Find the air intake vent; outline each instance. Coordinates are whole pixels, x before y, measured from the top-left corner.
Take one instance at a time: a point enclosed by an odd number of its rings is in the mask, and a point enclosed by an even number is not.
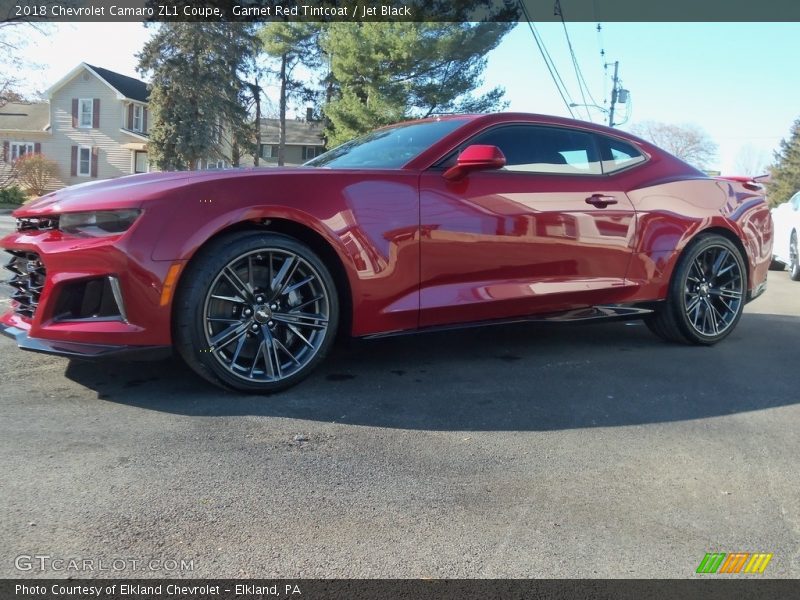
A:
[[[40,296],[45,283],[46,273],[45,268],[37,253],[21,251],[7,250],[12,256],[11,260],[4,266],[14,274],[8,283],[14,290],[12,298],[18,304],[13,308],[17,314],[29,318],[33,317],[39,302]]]

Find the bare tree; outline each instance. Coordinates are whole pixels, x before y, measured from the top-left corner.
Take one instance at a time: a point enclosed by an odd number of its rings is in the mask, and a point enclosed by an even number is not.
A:
[[[740,148],[736,158],[735,164],[736,174],[745,176],[754,177],[766,174],[769,168],[770,160],[769,154],[766,150],[756,147],[751,144],[748,144]]]
[[[632,133],[646,139],[684,161],[700,169],[705,169],[717,157],[717,145],[703,129],[693,124],[673,124],[651,121],[644,121],[631,128]]]
[[[18,77],[13,74],[25,69],[30,69],[38,67],[26,58],[25,53],[32,32],[45,33],[48,24],[33,23],[18,21],[2,21],[0,25],[0,108],[9,102],[16,102],[24,100],[17,88],[21,82]]]

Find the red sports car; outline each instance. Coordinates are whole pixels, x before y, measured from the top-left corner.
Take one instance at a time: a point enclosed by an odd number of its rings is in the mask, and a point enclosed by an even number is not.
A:
[[[499,321],[643,317],[652,331],[666,340],[709,345],[729,335],[741,316],[744,304],[764,291],[772,250],[772,222],[759,187],[744,182],[713,179],[649,143],[614,129],[566,119],[530,114],[493,114],[426,119],[383,128],[327,152],[301,168],[154,173],[66,188],[15,211],[17,231],[0,242],[11,255],[13,309],[0,319],[3,329],[21,348],[79,358],[176,351],[198,374],[218,385],[248,392],[270,392],[286,388],[308,375],[326,355],[338,331],[364,337]]]

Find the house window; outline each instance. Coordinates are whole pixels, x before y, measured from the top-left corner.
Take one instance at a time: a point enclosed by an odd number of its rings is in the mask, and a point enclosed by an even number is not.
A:
[[[219,159],[221,160],[207,160],[206,169],[209,170],[222,169],[226,168],[226,161]]]
[[[92,149],[88,146],[80,146],[78,153],[78,167],[77,172],[78,176],[90,176],[91,174]]]
[[[11,142],[10,147],[10,159],[12,163],[26,154],[30,154],[34,152],[34,144],[26,142]]]
[[[261,146],[261,157],[266,159],[269,158],[277,158],[279,151],[279,145],[263,144]]]
[[[303,160],[310,160],[316,157],[324,152],[323,148],[319,146],[303,146]]]
[[[89,98],[90,99],[79,99],[79,127],[84,128],[91,128],[93,123],[93,99]]]
[[[142,105],[135,104],[133,108],[133,120],[132,127],[133,131],[140,132],[143,130],[143,111],[144,109]]]
[[[136,151],[134,159],[134,173],[144,173],[149,172],[149,162],[147,152],[143,151]]]

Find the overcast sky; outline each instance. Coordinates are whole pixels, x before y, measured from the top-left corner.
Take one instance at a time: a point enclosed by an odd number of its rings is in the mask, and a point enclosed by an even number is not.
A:
[[[720,147],[716,168],[735,175],[743,154],[761,155],[769,161],[781,138],[786,136],[793,121],[800,116],[800,80],[795,63],[800,54],[800,23],[681,23],[603,23],[600,35],[596,23],[567,23],[567,29],[590,96],[585,103],[605,105],[609,94],[611,69],[603,69],[604,62],[620,61],[620,78],[630,94],[631,103],[617,107],[620,120],[631,109],[629,121],[620,127],[625,129],[639,121],[652,120],[674,123],[693,123],[705,129]],[[41,67],[23,72],[26,93],[42,92],[82,61],[136,77],[136,54],[153,31],[135,23],[49,24],[43,35],[32,35],[25,55]],[[519,24],[489,56],[485,87],[504,86],[510,110],[571,116],[546,69],[527,24]],[[562,24],[542,23],[536,25],[574,103],[583,103]],[[576,117],[604,123],[608,118],[598,109],[573,108]],[[606,51],[605,60],[600,57],[600,48]]]

